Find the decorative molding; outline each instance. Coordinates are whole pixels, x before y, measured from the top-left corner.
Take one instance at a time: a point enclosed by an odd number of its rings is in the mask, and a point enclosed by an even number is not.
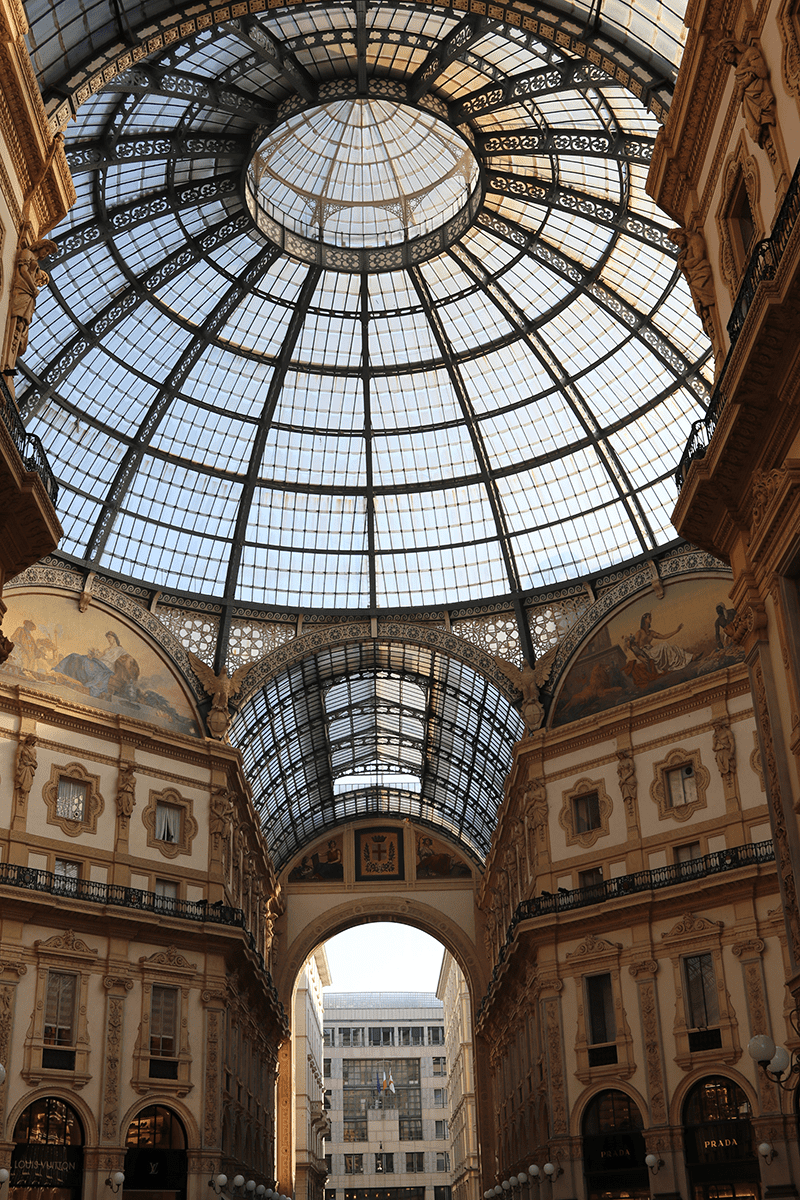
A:
[[[689,750],[678,747],[670,751],[668,755],[653,766],[654,778],[650,788],[650,794],[657,806],[660,820],[672,819],[679,822],[685,822],[698,810],[707,807],[706,793],[710,782],[710,773],[702,764],[699,750],[695,749]],[[676,806],[671,805],[666,773],[685,766],[691,766],[696,790],[696,799],[685,804]]]
[[[606,792],[604,778],[594,780],[584,777],[562,793],[562,807],[558,816],[559,825],[565,832],[567,845],[578,844],[587,848],[593,846],[599,838],[609,834],[609,821],[613,806],[613,802]],[[595,828],[585,831],[578,831],[576,827],[574,801],[593,794],[597,795],[600,824]]]
[[[42,794],[48,812],[47,823],[57,826],[70,837],[76,837],[84,833],[97,834],[97,818],[104,810],[105,804],[99,789],[100,777],[87,771],[81,762],[71,762],[64,766],[52,763],[50,780],[45,784]],[[76,780],[86,785],[83,819],[72,819],[58,813],[58,785],[61,778]]]
[[[641,975],[649,975],[654,976],[658,970],[658,962],[654,959],[646,959],[629,965],[629,973],[634,979]]]
[[[662,939],[683,938],[687,935],[708,934],[713,933],[717,937],[724,926],[724,922],[715,922],[703,917],[699,917],[687,912],[669,931],[661,933]]]
[[[165,858],[174,859],[180,854],[191,855],[192,843],[198,832],[198,824],[193,814],[193,805],[191,799],[184,797],[174,788],[168,788],[160,792],[151,790],[149,800],[142,814],[142,821],[147,832],[147,845],[158,850]],[[174,842],[168,842],[156,837],[156,811],[159,804],[167,805],[180,811],[180,828],[178,840]]]
[[[155,952],[148,956],[140,956],[139,963],[143,966],[168,967],[182,971],[197,972],[197,965],[189,962],[184,955],[179,952],[175,946],[170,945],[167,949]]]
[[[566,954],[567,959],[607,954],[611,953],[615,955],[623,948],[621,944],[609,941],[601,937],[596,936],[593,932],[589,932],[584,940],[572,951]]]

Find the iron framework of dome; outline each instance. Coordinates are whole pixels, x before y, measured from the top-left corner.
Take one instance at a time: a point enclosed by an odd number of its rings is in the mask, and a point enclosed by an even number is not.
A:
[[[680,56],[682,11],[611,0],[544,8],[403,3],[194,5],[183,12],[160,3],[48,5],[29,4],[31,49],[54,125],[63,126],[78,197],[59,243],[16,391],[29,428],[41,436],[60,483],[61,551],[73,564],[221,611],[215,664],[227,662],[231,615],[262,611],[374,614],[509,601],[518,612],[521,652],[532,656],[522,601],[533,593],[654,555],[671,542],[672,466],[710,391],[709,349],[681,278],[666,221],[644,191],[648,164]],[[447,819],[435,818],[474,853],[486,850],[486,831],[467,828],[478,797],[492,814],[503,791],[485,763],[455,787]],[[262,731],[265,690],[251,705],[252,730],[240,732],[258,786],[273,787],[265,756],[283,754],[281,737]],[[325,674],[325,687],[367,687],[363,711],[379,712],[378,691],[395,685],[377,661],[368,669]],[[325,788],[286,803],[333,804],[338,776],[330,743]],[[291,687],[296,732],[304,727],[302,672]],[[409,762],[387,751],[378,763],[387,778]],[[345,739],[354,774],[376,767]],[[321,698],[319,716],[331,741],[330,717]],[[288,797],[303,780],[281,776]],[[423,744],[435,769],[442,749]],[[369,738],[385,746],[377,717]],[[387,781],[369,795],[395,794]]]

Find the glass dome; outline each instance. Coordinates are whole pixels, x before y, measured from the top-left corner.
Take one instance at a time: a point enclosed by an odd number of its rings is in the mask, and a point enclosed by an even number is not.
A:
[[[213,25],[194,16],[175,38],[153,33],[156,8],[130,7],[131,36],[145,55],[95,88],[99,63],[120,48],[84,44],[77,29],[52,31],[53,8],[31,6],[32,47],[54,112],[83,100],[65,132],[79,200],[57,238],[51,288],[42,292],[16,392],[29,428],[42,438],[61,486],[62,552],[88,568],[227,604],[300,609],[387,611],[524,594],[650,553],[671,541],[671,469],[711,389],[709,352],[667,236],[668,222],[645,193],[646,171],[680,47],[680,15],[664,9],[655,25],[622,4],[608,4],[589,50],[568,7],[552,23],[479,19],[436,4],[287,5]],[[255,216],[247,199],[255,189],[263,200]]]

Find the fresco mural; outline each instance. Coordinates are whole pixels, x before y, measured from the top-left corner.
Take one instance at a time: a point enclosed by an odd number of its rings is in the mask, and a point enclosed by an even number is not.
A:
[[[660,600],[651,591],[612,613],[606,622],[590,637],[568,671],[556,695],[551,725],[560,725],[743,661],[743,651],[732,639],[732,627],[736,614],[727,601],[730,578],[706,578],[678,581],[667,586]]]
[[[416,876],[419,881],[428,878],[467,878],[473,876],[470,866],[443,843],[428,835],[416,835]]]
[[[19,683],[65,699],[163,726],[186,735],[201,735],[187,693],[172,670],[144,637],[115,614],[95,604],[82,614],[77,607],[74,595],[21,589],[5,593],[8,609],[4,624],[15,647],[7,661],[0,666],[0,682]]]
[[[341,881],[343,877],[343,860],[342,837],[338,836],[320,843],[308,854],[304,855],[299,864],[292,869],[288,876],[288,882],[297,883]]]

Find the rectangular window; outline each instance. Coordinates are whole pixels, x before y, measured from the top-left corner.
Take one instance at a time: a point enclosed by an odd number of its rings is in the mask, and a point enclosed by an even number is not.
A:
[[[367,1142],[367,1122],[366,1118],[360,1119],[349,1118],[345,1117],[344,1124],[343,1141],[347,1143],[363,1142]]]
[[[331,1058],[324,1058],[323,1063],[323,1078],[331,1078]]]
[[[75,894],[77,890],[77,883],[80,878],[81,863],[56,857],[54,865],[54,879],[53,886],[55,891],[62,894]]]
[[[716,981],[713,964],[713,959],[711,953],[685,957],[683,961],[686,986],[687,1020],[690,1029],[705,1029],[717,1025],[719,1021]]]
[[[333,1030],[327,1027],[323,1031],[323,1045],[326,1047],[332,1047],[334,1043],[333,1036]]]
[[[62,776],[58,781],[56,804],[56,815],[70,820],[79,821],[84,820],[88,788],[88,784],[80,780]]]
[[[433,1076],[442,1076],[446,1075],[446,1058],[442,1057],[433,1057],[432,1061],[433,1065]]]
[[[419,1173],[424,1172],[424,1152],[406,1152],[406,1173]]]
[[[434,1027],[428,1027],[428,1045],[444,1045],[445,1039],[444,1032],[444,1026],[436,1026]]]
[[[177,844],[181,842],[181,831],[182,809],[177,806],[158,802],[156,806],[155,819],[155,836],[156,840]]]
[[[394,1157],[393,1153],[380,1152],[375,1154],[375,1173],[394,1173]]]
[[[330,1175],[332,1172],[332,1154],[327,1154],[324,1158],[327,1173]]]
[[[447,1106],[447,1090],[443,1088],[434,1088],[434,1107],[443,1108]]]
[[[677,846],[674,851],[676,864],[683,864],[691,862],[702,857],[702,849],[700,841]]]
[[[363,1154],[359,1153],[355,1154],[344,1154],[344,1173],[350,1175],[359,1174],[363,1174]]]
[[[364,1029],[363,1028],[341,1028],[339,1031],[339,1045],[343,1047],[362,1047],[365,1045],[364,1036]]]
[[[373,1027],[369,1029],[369,1046],[394,1046],[394,1027]]]
[[[667,801],[669,807],[678,808],[697,801],[696,779],[693,764],[687,764],[680,767],[669,770],[665,772]]]
[[[424,1045],[424,1031],[423,1027],[400,1027],[399,1032],[399,1046],[420,1046]]]
[[[588,1016],[587,1031],[590,1045],[595,1045],[613,1042],[616,1036],[611,974],[605,973],[585,978],[586,1007]]]
[[[447,1139],[448,1135],[448,1124],[446,1120],[435,1120],[435,1138],[438,1140]]]
[[[407,1117],[399,1116],[399,1140],[403,1141],[414,1140],[422,1140],[422,1122],[421,1118],[415,1117]]]
[[[167,912],[174,911],[174,903],[178,898],[178,884],[176,881],[157,878],[155,881],[154,892],[156,898],[155,907],[158,911],[162,911]]]
[[[579,888],[597,887],[603,884],[603,874],[602,867],[595,867],[578,872],[578,884]]]
[[[176,1047],[178,1008],[178,988],[153,985],[151,999],[150,1034],[150,1055],[157,1057],[176,1057],[177,1051]]]
[[[437,1172],[449,1171],[450,1167],[449,1158],[449,1153],[446,1151],[436,1151],[436,1168]]]
[[[583,795],[573,797],[572,802],[574,825],[576,834],[587,832],[600,828],[601,824],[598,793],[588,793]]]
[[[61,972],[49,971],[47,977],[44,1031],[44,1044],[52,1046],[74,1046],[74,1022],[78,976]]]

